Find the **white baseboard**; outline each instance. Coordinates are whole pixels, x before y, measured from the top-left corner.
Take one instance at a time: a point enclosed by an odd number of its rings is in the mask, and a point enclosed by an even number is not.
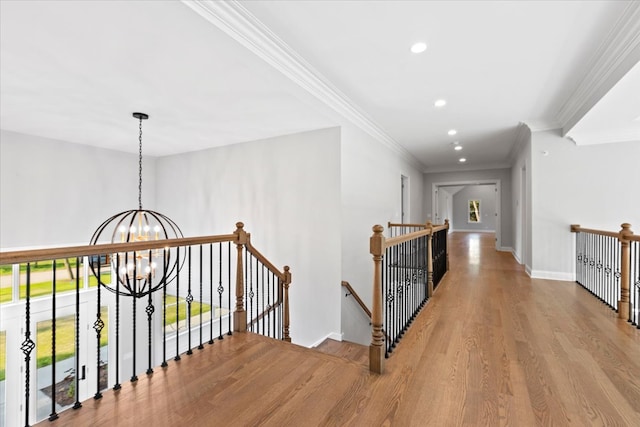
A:
[[[525,263],[525,273],[530,277],[532,277],[532,272],[531,268],[527,265]]]
[[[504,247],[502,246],[497,250],[505,252],[509,252],[513,253],[514,252],[513,248],[509,247]]]
[[[332,332],[316,342],[312,344],[309,348],[313,348],[318,346],[327,339],[330,339],[341,342],[343,339],[343,334],[341,333]]]
[[[514,258],[518,263],[519,264],[523,264],[522,260],[519,257],[515,250],[512,250],[512,254]]]
[[[529,274],[531,278],[536,279],[556,280],[563,281],[575,281],[575,275],[572,273],[560,272],[546,271],[536,270],[532,270],[530,274]]]

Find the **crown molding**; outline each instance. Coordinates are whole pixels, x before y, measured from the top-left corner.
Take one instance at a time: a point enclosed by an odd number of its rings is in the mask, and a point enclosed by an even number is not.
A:
[[[528,139],[530,139],[532,131],[530,126],[524,122],[520,122],[517,128],[515,140],[510,151],[508,156],[509,164],[513,165],[515,162],[518,156],[523,149]]]
[[[595,52],[586,70],[588,70],[576,88],[559,110],[557,116],[558,120],[561,124],[563,136],[567,134],[582,118],[634,65],[640,61],[640,1],[633,1],[627,6],[622,15],[608,34],[604,41]]]
[[[419,160],[390,136],[353,102],[310,64],[237,1],[187,0],[181,0],[184,4],[245,47],[342,116],[395,152],[419,170],[426,168]]]
[[[525,124],[529,128],[531,132],[535,132],[553,130],[562,128],[562,124],[555,120],[527,120],[521,123]]]
[[[640,128],[633,129],[626,129],[610,131],[609,130],[584,132],[570,133],[565,135],[570,139],[578,146],[601,144],[606,143],[629,142],[633,142],[635,141],[640,142]]]

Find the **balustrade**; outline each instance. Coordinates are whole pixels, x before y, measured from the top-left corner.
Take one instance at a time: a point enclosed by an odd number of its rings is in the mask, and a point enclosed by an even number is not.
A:
[[[370,240],[370,252],[373,256],[374,266],[372,315],[372,341],[370,347],[370,370],[377,373],[384,373],[384,360],[390,356],[405,332],[434,291],[448,269],[447,236],[449,227],[448,223],[436,226],[428,222],[422,225],[414,224],[389,224],[395,231],[390,232],[393,237],[387,238],[383,235],[384,228],[380,225],[373,226],[373,235]],[[413,230],[403,235],[404,230]]]
[[[182,358],[235,332],[249,331],[290,342],[288,289],[292,279],[289,267],[279,270],[254,247],[241,222],[233,234],[164,240],[160,242],[121,243],[0,253],[0,264],[3,268],[1,311],[3,352],[6,352],[5,387],[6,391],[23,389],[23,393],[7,393],[4,417],[7,425],[27,425],[44,419],[55,420],[61,410],[71,407],[78,409],[82,407],[81,401],[90,397],[100,399],[106,388],[121,389],[124,375],[130,375],[130,382],[137,382],[139,374],[153,375],[155,365],[166,369],[172,359],[177,364]],[[151,251],[164,252],[163,263],[139,275],[133,265],[133,276],[149,284],[167,275],[169,252],[178,259],[185,259],[173,281],[154,292],[127,297],[119,292],[120,255],[124,251],[151,257]],[[57,268],[61,260],[65,260],[65,270]],[[236,245],[237,253],[233,255],[232,244]],[[91,268],[97,278],[89,276]]]

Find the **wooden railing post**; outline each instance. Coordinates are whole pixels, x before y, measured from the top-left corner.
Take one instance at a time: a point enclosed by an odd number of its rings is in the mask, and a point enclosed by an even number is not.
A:
[[[425,229],[429,231],[427,238],[427,297],[430,298],[433,296],[434,287],[433,278],[433,229],[431,221],[427,221]]]
[[[237,236],[235,242],[237,249],[236,289],[236,305],[233,317],[234,321],[234,332],[246,332],[247,328],[247,314],[244,308],[244,277],[243,258],[242,254],[244,245],[247,243],[247,233],[243,230],[244,225],[242,222],[238,222],[236,231],[233,233]]]
[[[370,239],[370,253],[372,254],[374,263],[373,288],[372,321],[372,341],[369,350],[369,359],[370,371],[375,372],[380,374],[384,372],[385,351],[384,346],[384,335],[382,329],[382,262],[385,246],[385,238],[382,233],[384,229],[381,225],[376,225],[372,228],[374,233]]]
[[[288,290],[291,283],[291,275],[289,266],[284,266],[284,276],[283,287],[284,291],[283,306],[284,311],[283,340],[291,343],[290,330],[290,320],[289,299],[289,295]]]
[[[449,271],[449,241],[448,236],[449,232],[450,224],[448,219],[445,219],[446,233],[446,271]]]
[[[630,291],[629,287],[630,283],[630,236],[634,235],[631,229],[631,225],[627,223],[622,223],[619,240],[621,245],[621,292],[620,299],[618,303],[618,317],[630,319]]]

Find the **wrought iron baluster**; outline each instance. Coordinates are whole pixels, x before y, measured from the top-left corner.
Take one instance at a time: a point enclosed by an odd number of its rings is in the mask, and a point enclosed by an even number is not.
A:
[[[213,322],[215,315],[215,307],[213,303],[213,284],[214,280],[213,273],[213,244],[209,244],[209,252],[210,256],[209,263],[209,269],[210,283],[209,281],[210,289],[210,326],[209,324],[210,335],[209,344],[214,344],[213,335]]]
[[[118,277],[116,277],[116,292],[115,296],[116,300],[116,308],[115,337],[116,341],[115,344],[116,348],[115,373],[115,383],[113,389],[117,391],[121,388],[120,379],[120,375],[119,371],[120,367],[120,358],[119,345],[120,339],[119,335],[120,329],[120,281]],[[120,256],[121,255],[117,254],[116,263],[116,275],[120,275]]]
[[[153,275],[152,267],[151,265],[148,267],[147,278],[149,284],[148,303],[145,309],[147,315],[148,331],[148,343],[147,341],[148,348],[148,366],[146,372],[147,376],[153,373],[152,364],[152,317],[155,310],[152,300],[152,294],[151,289],[153,289],[152,283]],[[149,250],[148,257],[150,264],[152,259],[152,252],[153,251]]]
[[[79,275],[80,258],[76,257],[76,292],[75,299],[76,303],[75,312],[75,368],[75,398],[76,400],[73,406],[73,409],[78,409],[82,407],[82,405],[79,400],[79,386],[80,368],[79,364],[80,346],[80,273]]]
[[[166,326],[167,298],[167,287],[166,282],[163,288],[163,347],[163,361],[161,365],[164,368],[168,366],[167,362],[166,347]],[[163,251],[163,281],[167,276],[167,247]]]
[[[222,253],[222,243],[219,243],[219,278],[217,292],[218,292],[219,308],[220,312],[219,319],[219,339],[221,340],[223,339],[222,312],[222,298],[224,289],[222,285],[222,264],[223,260]]]
[[[187,275],[188,283],[188,290],[186,300],[186,318],[188,338],[188,349],[186,353],[188,355],[192,355],[192,345],[191,322],[191,305],[193,301],[191,282],[192,256],[191,245],[188,248],[188,277]]]
[[[57,263],[57,262],[54,258],[52,269],[52,277],[53,281],[52,286],[52,329],[51,352],[52,356],[51,363],[51,390],[55,391],[56,377],[56,326],[57,322],[56,305]],[[53,392],[51,398],[51,412],[49,416],[49,421],[53,421],[57,419],[58,415],[56,411],[56,407],[55,392]]]
[[[132,326],[133,330],[132,339],[132,348],[133,352],[132,363],[132,375],[129,382],[135,382],[138,380],[136,368],[137,348],[137,339],[136,334],[137,336],[137,298],[132,296]],[[134,279],[133,283],[137,288],[137,268],[136,263],[134,263],[133,274]]]
[[[620,298],[620,286],[621,270],[620,272],[621,266],[621,246],[619,242],[616,244],[615,259],[615,264],[616,268],[615,277],[615,294],[614,303],[615,311],[618,312],[618,302]]]
[[[233,289],[231,279],[232,278],[231,271],[231,242],[228,242],[227,246],[228,248],[228,254],[227,258],[228,262],[228,287],[227,285],[228,307],[230,311],[232,308],[231,301],[232,289]],[[229,315],[228,322],[228,330],[227,335],[230,336],[232,335],[231,317]]]
[[[100,287],[101,279],[101,258],[99,254],[97,265],[97,280],[98,278],[97,291],[96,318],[93,327],[96,333],[96,348],[97,352],[96,361],[96,392],[94,396],[95,400],[102,398],[100,383],[101,366],[100,361],[101,334],[104,327],[104,322],[101,317],[101,285]]]
[[[261,291],[263,298],[263,306],[264,306],[265,295],[264,292],[264,285],[265,279],[264,281],[265,268],[264,264],[262,264],[261,283]],[[266,310],[264,309],[267,307],[263,307],[263,312],[266,314],[262,317],[262,332],[264,335],[266,330],[265,325],[265,317],[266,317],[271,314]]]
[[[271,310],[271,305],[273,289],[271,285],[271,279],[273,275],[273,273],[269,271],[267,273],[267,286],[268,290],[267,295],[267,307],[266,305],[267,310]],[[266,332],[269,337],[271,334],[270,322],[271,318],[275,316],[275,311],[274,312],[274,316],[269,316],[266,322]],[[274,336],[275,338],[275,334],[274,332]],[[273,307],[274,309],[275,310],[275,307]]]
[[[25,426],[29,427],[29,416],[30,390],[31,354],[36,345],[31,338],[30,308],[31,292],[31,270],[30,263],[27,263],[26,268],[26,280],[25,323],[25,338],[21,345],[21,350],[25,356]]]
[[[200,309],[199,314],[199,344],[198,349],[200,350],[204,349],[203,342],[203,333],[202,329],[203,325],[202,319],[203,320],[203,286],[202,274],[203,274],[202,266],[203,262],[203,248],[201,244],[199,247],[199,305]]]
[[[176,275],[176,333],[175,337],[176,341],[175,348],[176,346],[174,361],[180,361],[181,359],[179,348],[180,324],[179,308],[180,304],[180,293],[179,289],[180,283],[180,277],[181,275],[179,270]],[[178,245],[176,248],[176,255],[177,259],[180,259],[180,248]]]

